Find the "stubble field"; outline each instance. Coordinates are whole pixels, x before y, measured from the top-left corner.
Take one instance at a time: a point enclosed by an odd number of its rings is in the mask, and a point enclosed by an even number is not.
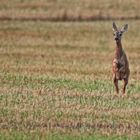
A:
[[[124,34],[122,41],[125,51],[129,59],[131,74],[129,84],[127,89],[128,97],[124,98],[120,97],[114,97],[114,89],[112,81],[112,77],[111,66],[115,48],[115,44],[112,33],[112,22],[108,21],[101,22],[67,22],[15,21],[1,21],[0,24],[0,139],[53,139],[131,139],[140,139],[140,74],[140,45],[139,40],[140,32],[139,27],[140,21],[130,21],[119,21],[118,24],[122,26],[125,22],[129,24],[129,28],[128,32]]]
[[[0,7],[0,19],[13,19],[20,20],[18,19],[31,20],[39,20],[37,19],[44,20],[51,20],[55,21],[62,20],[85,20],[112,19],[113,18],[118,19],[140,19],[140,1],[138,0],[86,0],[36,0],[11,0],[13,1],[5,0],[1,0]]]

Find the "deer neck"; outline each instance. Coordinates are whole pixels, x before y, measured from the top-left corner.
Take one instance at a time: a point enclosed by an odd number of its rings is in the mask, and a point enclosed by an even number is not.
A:
[[[116,41],[116,45],[115,58],[119,59],[119,57],[120,59],[123,54],[123,50],[122,46],[121,41]]]

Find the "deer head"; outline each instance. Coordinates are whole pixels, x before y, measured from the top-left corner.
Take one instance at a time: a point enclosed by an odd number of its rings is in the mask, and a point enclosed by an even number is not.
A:
[[[128,24],[126,24],[119,30],[116,25],[114,21],[112,25],[113,25],[113,29],[112,27],[114,34],[113,32],[114,38],[116,41],[121,41],[121,38],[124,32],[127,31],[128,27]]]

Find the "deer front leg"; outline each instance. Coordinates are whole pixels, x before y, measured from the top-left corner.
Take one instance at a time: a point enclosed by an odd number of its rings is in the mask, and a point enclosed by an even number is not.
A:
[[[126,96],[127,95],[125,91],[126,91],[126,87],[128,83],[128,79],[124,79],[124,83],[123,90],[123,95]]]
[[[113,81],[115,86],[116,91],[115,95],[117,95],[117,97],[119,93],[118,82],[118,81],[114,75]]]

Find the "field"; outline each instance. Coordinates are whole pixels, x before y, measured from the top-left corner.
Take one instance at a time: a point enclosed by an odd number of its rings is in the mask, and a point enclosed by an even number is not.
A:
[[[140,21],[126,21],[129,25],[129,30],[124,36],[123,41],[123,45],[129,58],[131,73],[129,85],[127,90],[128,94],[128,98],[122,98],[121,96],[115,99],[112,80],[111,65],[115,47],[112,32],[111,22],[56,22],[35,22],[3,21],[0,24],[0,87],[0,139],[16,139],[32,139],[36,138],[45,139],[46,137],[49,139],[68,139],[79,138],[84,139],[103,138],[118,139],[118,135],[121,139],[134,138],[138,139],[140,132],[140,83],[140,73],[139,71],[140,57],[139,41],[140,31],[136,29],[139,27]],[[117,23],[121,25],[125,23],[121,21]]]
[[[86,0],[29,0],[11,0],[13,1],[5,0],[1,0],[0,7],[0,19],[4,19],[29,20],[37,20],[39,19],[44,21],[45,20],[51,20],[55,21],[62,20],[71,20],[69,21],[78,20],[88,20],[109,19],[140,19],[140,1],[138,0]]]
[[[78,1],[50,0],[46,1],[42,0],[38,2],[33,0],[15,0],[8,2],[8,0],[1,0],[0,11],[0,140],[61,140],[91,140],[95,139],[108,140],[125,140],[140,139],[140,49],[140,44],[139,39],[140,35],[139,24],[140,26],[139,14],[140,12],[139,7],[140,3],[136,0],[123,1],[119,0],[113,3],[109,0],[105,1],[101,0],[96,1],[92,0],[87,0],[86,4],[84,0]],[[122,43],[129,60],[131,73],[129,83],[127,89],[128,96],[124,98],[121,95],[121,89],[119,98],[114,96],[114,88],[112,80],[112,60],[114,55],[115,45],[112,33],[112,20],[106,20],[111,18],[118,19],[126,19],[124,20],[117,20],[117,24],[121,26],[128,22],[129,27],[128,31],[123,35]],[[122,87],[121,81],[119,86]],[[71,21],[78,20],[75,22]]]

